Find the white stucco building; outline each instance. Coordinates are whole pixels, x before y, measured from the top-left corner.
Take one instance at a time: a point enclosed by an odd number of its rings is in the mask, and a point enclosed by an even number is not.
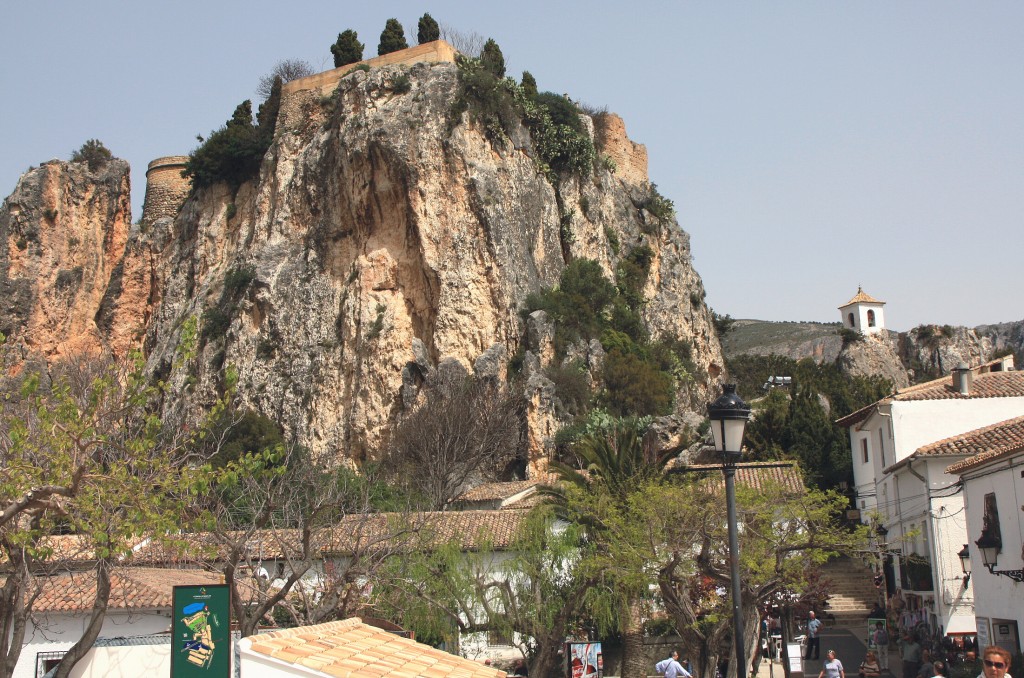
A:
[[[951,439],[970,431],[1024,414],[1024,373],[1013,371],[1012,356],[971,369],[964,368],[947,377],[903,389],[838,421],[849,430],[857,502],[863,521],[881,529],[886,546],[882,550],[887,587],[906,606],[899,620],[905,627],[926,623],[932,632],[949,633],[974,631],[974,591],[963,585],[963,574],[957,554],[968,539],[963,495],[958,476],[947,472],[947,467],[973,454],[953,444]]]
[[[880,333],[885,327],[883,307],[885,302],[875,299],[863,292],[862,288],[858,287],[858,291],[856,295],[843,305],[839,307],[843,326],[857,331],[865,335]]]
[[[963,482],[967,529],[967,544],[971,562],[970,586],[974,589],[978,640],[1000,645],[1014,654],[1022,653],[1021,632],[1024,628],[1024,417],[1018,417],[964,435],[960,444],[974,455],[948,467],[947,472],[959,476]],[[996,558],[990,569],[986,567],[978,541],[996,544]]]

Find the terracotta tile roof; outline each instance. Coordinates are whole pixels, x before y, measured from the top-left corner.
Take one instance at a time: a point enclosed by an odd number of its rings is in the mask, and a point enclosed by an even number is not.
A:
[[[940,446],[957,448],[959,454],[972,454],[970,458],[958,462],[947,467],[946,473],[957,474],[983,464],[1024,450],[1024,416],[1022,416],[962,434],[933,444],[927,447]]]
[[[127,610],[171,607],[172,587],[180,585],[218,584],[224,582],[221,575],[198,570],[123,567],[115,570],[111,576],[111,591],[108,608]],[[42,592],[32,608],[38,612],[83,612],[92,608],[96,590],[96,571],[89,571],[63,573],[45,578]]]
[[[387,513],[347,516],[335,527],[315,531],[312,538],[313,551],[317,554],[348,555],[361,551],[380,549],[396,550],[437,547],[456,538],[464,550],[476,550],[486,544],[495,549],[508,549],[527,514],[524,510],[489,510],[426,512],[409,514]],[[144,564],[194,562],[203,558],[222,559],[226,556],[225,547],[218,545],[212,533],[197,533],[181,537],[187,544],[186,553],[155,543],[139,549],[132,562]],[[287,553],[295,553],[301,543],[301,532],[293,529],[265,530],[249,534],[242,532],[228,532],[229,539],[245,541],[247,551],[246,558],[270,560],[283,558]]]
[[[838,425],[847,427],[852,426],[868,418],[879,406],[896,402],[905,402],[935,400],[962,400],[1009,397],[1024,397],[1024,372],[1009,370],[992,371],[996,366],[1000,368],[1006,364],[1004,359],[998,359],[972,368],[973,378],[969,393],[965,396],[953,387],[953,376],[949,375],[933,380],[899,389],[895,393],[850,414],[836,421]]]
[[[899,390],[891,399],[897,401],[910,401],[989,398],[1024,397],[1024,372],[1014,371],[984,373],[975,375],[968,394],[964,395],[954,388],[951,376]]]
[[[843,305],[837,308],[843,308],[850,305],[858,303],[872,303],[885,305],[885,303],[870,296],[863,292],[861,287],[859,285],[857,294]]]
[[[757,489],[763,489],[770,483],[779,484],[786,490],[796,493],[800,493],[805,491],[798,463],[794,461],[774,461],[770,462],[745,462],[737,466],[736,473],[736,483]],[[681,465],[676,468],[691,471],[701,471],[719,474],[720,485],[724,488],[724,479],[721,475],[721,464],[700,464],[698,465]]]
[[[504,672],[388,632],[363,623],[358,617],[345,620],[325,623],[313,626],[285,629],[243,639],[242,643],[243,651],[262,654],[287,663],[316,671],[316,675],[333,676],[337,678],[367,678],[376,677],[399,678],[500,678],[507,676]]]
[[[505,500],[513,496],[536,486],[544,481],[537,479],[527,479],[518,481],[485,483],[477,486],[459,496],[456,501],[477,502]]]

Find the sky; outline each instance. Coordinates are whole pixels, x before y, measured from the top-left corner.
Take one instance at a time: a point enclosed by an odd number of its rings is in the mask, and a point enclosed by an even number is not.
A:
[[[1024,265],[1020,264],[1024,194],[1024,2],[1007,1],[689,2],[540,2],[386,1],[377,2],[159,1],[6,2],[0,14],[0,195],[10,195],[24,170],[53,158],[65,159],[87,139],[96,138],[132,166],[134,219],[139,217],[149,160],[193,151],[197,136],[219,128],[243,99],[254,98],[258,81],[283,59],[304,59],[318,71],[334,67],[329,48],[343,29],[355,29],[371,58],[388,17],[401,20],[413,45],[419,16],[428,11],[443,26],[497,40],[511,76],[531,71],[540,87],[622,115],[630,138],[648,147],[650,179],[675,205],[713,309],[736,318],[832,322],[859,287],[884,302],[887,327],[904,331],[923,323],[971,326],[1024,319]]]

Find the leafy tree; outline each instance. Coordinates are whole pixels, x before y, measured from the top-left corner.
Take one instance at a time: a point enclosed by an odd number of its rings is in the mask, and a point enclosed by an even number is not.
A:
[[[635,509],[635,503],[642,493],[664,482],[663,468],[671,452],[656,453],[643,440],[644,426],[638,419],[619,421],[607,432],[585,436],[574,448],[580,468],[554,461],[549,468],[559,477],[560,485],[546,490],[560,513],[571,523],[585,529],[586,541],[593,546],[588,557],[579,560],[577,577],[595,581],[596,585],[588,588],[581,599],[594,623],[604,631],[619,630],[623,638],[623,675],[645,675],[646,659],[643,650],[643,619],[650,615],[647,594],[651,581],[646,565],[626,548],[615,550],[617,545],[637,540],[623,535],[623,530],[633,530],[629,516]],[[616,554],[614,558],[607,557],[614,549]]]
[[[524,71],[522,75],[521,86],[526,96],[531,99],[536,97],[538,93],[537,83],[533,75],[528,71]]]
[[[725,503],[717,470],[711,477],[686,481],[682,487],[663,485],[649,488],[643,501],[636,502],[632,521],[643,526],[638,542],[617,544],[610,557],[617,558],[619,550],[645,544],[650,569],[656,573],[661,599],[696,663],[696,676],[713,678],[720,648],[732,633],[731,600],[716,593],[716,587],[728,590],[731,578]],[[865,540],[864,528],[849,532],[838,519],[846,505],[846,498],[838,493],[816,491],[794,492],[777,483],[761,481],[757,487],[737,483],[737,498],[743,613],[746,624],[744,640],[749,658],[756,650],[759,608],[798,596],[813,586],[817,567],[836,554],[863,547]],[[737,676],[734,660],[728,675]]]
[[[438,23],[433,19],[429,13],[425,13],[419,20],[418,25],[418,44],[422,44],[434,41],[440,39],[440,29]]]
[[[517,398],[503,386],[469,377],[458,363],[443,363],[427,382],[425,402],[400,421],[389,449],[385,466],[393,472],[395,480],[426,501],[431,509],[442,510],[471,483],[506,476],[521,462],[522,411]]]
[[[77,150],[72,153],[71,158],[71,162],[79,163],[83,162],[87,163],[90,171],[95,171],[104,167],[112,158],[112,154],[105,146],[102,142],[96,139],[89,139]]]
[[[0,404],[0,560],[8,562],[7,577],[0,590],[0,676],[8,678],[17,662],[32,608],[43,583],[32,579],[62,565],[47,544],[47,536],[59,528],[81,536],[92,556],[95,581],[92,609],[81,636],[62,659],[56,674],[64,678],[92,646],[102,627],[110,594],[112,568],[123,558],[131,557],[133,541],[145,534],[156,538],[179,531],[181,518],[191,515],[191,501],[201,482],[187,465],[182,452],[190,447],[193,435],[203,435],[205,423],[188,435],[179,430],[168,430],[152,412],[161,389],[147,379],[140,354],[121,361],[77,358],[51,368],[50,372],[28,371],[18,384],[4,384],[5,397]],[[219,402],[212,412],[215,416],[222,406]]]
[[[505,63],[503,55],[499,46],[493,39],[488,39],[485,43],[480,57],[481,63],[484,69],[496,78],[504,78],[505,74]]]
[[[348,29],[338,35],[336,42],[331,47],[331,51],[334,58],[334,65],[336,68],[361,61],[363,57],[364,44],[358,41],[358,36],[356,31]]]
[[[383,55],[408,48],[408,44],[404,34],[404,29],[399,21],[395,17],[387,20],[386,25],[380,36],[380,41],[378,47],[378,55]]]
[[[481,547],[467,553],[462,547],[459,538],[437,547],[422,548],[389,563],[386,578],[388,595],[376,601],[386,615],[401,619],[422,639],[445,640],[459,633],[493,631],[515,637],[528,662],[531,675],[556,676],[560,670],[560,651],[565,639],[580,622],[580,599],[597,581],[583,579],[576,565],[589,549],[578,527],[558,524],[550,507],[542,506],[531,511],[508,550],[509,557],[496,553],[484,534],[476,535]]]
[[[277,62],[270,73],[261,77],[256,90],[257,97],[262,100],[266,100],[271,96],[276,79],[281,78],[282,84],[314,74],[313,68],[307,61],[296,59],[287,59]]]
[[[225,182],[235,189],[258,174],[262,159],[272,140],[273,126],[276,122],[276,111],[271,122],[269,115],[265,116],[265,126],[258,127],[252,123],[252,101],[246,100],[237,107],[225,126],[211,134],[209,138],[191,154],[182,175],[191,177],[193,190],[213,185],[218,182]]]

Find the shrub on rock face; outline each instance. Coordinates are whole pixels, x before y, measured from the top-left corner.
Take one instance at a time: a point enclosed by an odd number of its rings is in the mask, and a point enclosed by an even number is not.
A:
[[[79,163],[84,162],[88,164],[90,171],[95,171],[105,166],[112,158],[112,154],[105,146],[102,142],[96,139],[89,139],[80,148],[72,153],[71,158],[71,162]]]
[[[404,29],[401,24],[397,19],[392,18],[387,20],[385,28],[381,33],[380,40],[378,47],[378,55],[383,55],[408,48],[408,44],[405,38]]]
[[[528,71],[524,71],[522,75],[521,84],[524,95],[531,99],[536,97],[538,94],[537,84],[533,75]]]
[[[440,39],[440,28],[437,22],[433,19],[429,13],[425,13],[419,20],[418,27],[418,44],[422,44]]]
[[[261,107],[260,126],[253,124],[251,101],[247,100],[238,106],[225,126],[213,133],[189,157],[182,175],[192,179],[193,190],[225,181],[234,189],[257,175],[263,156],[271,143],[277,112],[273,96]]]

